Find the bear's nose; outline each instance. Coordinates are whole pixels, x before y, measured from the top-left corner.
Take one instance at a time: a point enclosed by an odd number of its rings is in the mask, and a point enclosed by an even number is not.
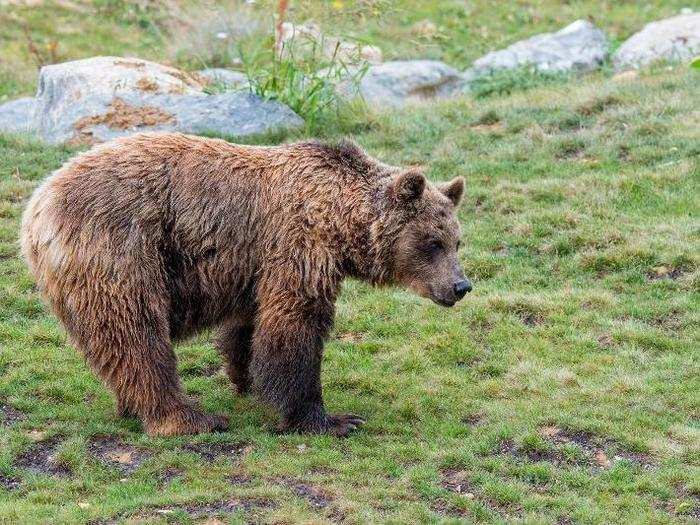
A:
[[[461,280],[455,283],[453,288],[455,296],[459,299],[463,298],[468,291],[469,293],[472,289],[472,285],[470,281],[465,279],[466,280]]]

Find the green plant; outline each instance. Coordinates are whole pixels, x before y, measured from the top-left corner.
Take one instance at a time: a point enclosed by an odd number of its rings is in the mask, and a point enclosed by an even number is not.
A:
[[[241,46],[239,54],[243,62],[243,68],[250,81],[250,88],[252,92],[264,98],[277,100],[286,104],[303,117],[311,130],[317,129],[319,124],[340,113],[342,108],[348,103],[337,90],[337,85],[342,82],[351,88],[357,86],[368,68],[366,64],[358,65],[348,64],[340,60],[337,55],[337,48],[330,58],[323,57],[323,42],[314,42],[306,51],[303,59],[298,59],[295,54],[293,41],[282,43],[278,48],[269,37],[250,50],[246,50]]]

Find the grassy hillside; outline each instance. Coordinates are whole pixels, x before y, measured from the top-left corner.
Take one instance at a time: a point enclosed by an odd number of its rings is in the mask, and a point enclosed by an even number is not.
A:
[[[366,415],[367,425],[347,439],[275,434],[275,416],[252,398],[233,394],[207,333],[178,348],[179,368],[188,392],[208,410],[231,414],[230,432],[186,438],[149,439],[135,420],[117,419],[113,400],[66,341],[64,332],[43,305],[20,259],[16,242],[22,205],[37,183],[77,150],[47,147],[26,138],[0,135],[0,523],[245,523],[250,522],[445,523],[696,523],[700,517],[700,171],[700,105],[698,73],[680,66],[653,70],[627,80],[604,73],[480,100],[467,97],[397,113],[344,115],[317,133],[326,139],[349,134],[375,156],[394,164],[425,164],[433,181],[463,175],[469,183],[460,216],[464,233],[461,257],[476,290],[450,311],[396,289],[375,290],[356,282],[346,282],[339,304],[335,330],[324,357],[324,391],[329,409]],[[463,3],[357,2],[294,9],[293,16],[304,21],[308,14],[324,24],[381,45],[389,56],[437,56],[464,67],[483,51],[588,14],[616,37],[624,37],[647,21],[676,12],[682,2],[657,2],[638,9],[630,3],[579,2],[568,5],[545,1],[495,9],[480,1],[469,3],[469,15],[456,15]],[[165,61],[168,55],[163,5],[145,4],[143,22],[118,1],[44,5],[0,11],[0,56],[6,66],[0,94],[30,93],[31,58],[14,38],[20,30],[4,21],[16,16],[49,41],[60,33],[63,58],[122,52]],[[436,22],[445,36],[414,44],[406,38],[414,21],[427,17]],[[298,139],[301,135],[258,139],[263,142]],[[48,15],[66,20],[58,29]]]

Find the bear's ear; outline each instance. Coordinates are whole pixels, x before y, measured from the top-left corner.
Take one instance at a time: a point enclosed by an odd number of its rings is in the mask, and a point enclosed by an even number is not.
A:
[[[465,182],[463,177],[456,177],[451,181],[440,186],[440,190],[444,195],[450,199],[454,206],[457,206],[461,200],[464,190]]]
[[[409,202],[417,199],[421,197],[426,185],[426,179],[419,171],[413,170],[408,170],[398,175],[393,181],[391,186],[395,197],[402,202]]]

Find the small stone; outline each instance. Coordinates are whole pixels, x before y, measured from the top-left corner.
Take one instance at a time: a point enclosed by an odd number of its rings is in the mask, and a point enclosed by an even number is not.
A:
[[[298,445],[297,448],[297,449],[299,453],[303,453],[306,452],[307,449],[307,445],[302,443],[303,444]]]
[[[83,501],[79,501],[78,503],[77,501],[77,506],[82,509],[86,509],[90,507],[90,504],[87,502]]]
[[[469,499],[473,499],[475,498],[475,494],[471,492],[468,492],[463,495]]]

